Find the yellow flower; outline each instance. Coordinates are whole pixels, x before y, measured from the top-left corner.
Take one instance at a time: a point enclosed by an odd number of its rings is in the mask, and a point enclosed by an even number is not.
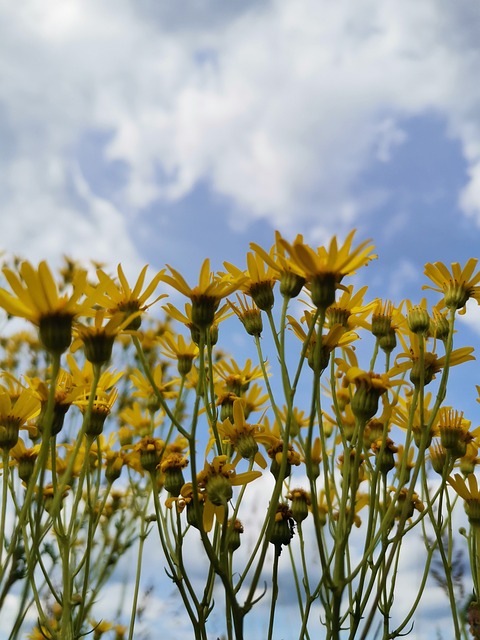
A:
[[[241,284],[240,280],[233,282],[227,279],[223,275],[215,274],[210,271],[210,261],[207,257],[202,265],[199,278],[199,284],[191,289],[181,274],[168,265],[171,275],[163,275],[162,280],[190,299],[192,303],[191,312],[192,323],[200,329],[207,328],[212,325],[221,300],[235,291]]]
[[[146,302],[153,294],[164,274],[164,270],[159,271],[143,291],[148,264],[144,266],[133,288],[131,288],[126,278],[120,263],[117,268],[118,282],[100,269],[97,270],[97,276],[99,280],[100,286],[92,291],[96,304],[107,310],[113,315],[118,312],[122,312],[126,315],[129,315],[145,311],[156,302],[166,296],[166,294],[160,295],[151,302]],[[131,322],[128,328],[135,330],[139,328],[141,323],[141,318],[138,314]]]
[[[253,459],[262,469],[266,468],[267,464],[264,458],[258,449],[258,442],[262,442],[263,427],[257,424],[250,424],[246,422],[243,408],[243,404],[241,400],[235,400],[233,403],[233,422],[228,418],[221,423],[218,427],[218,432],[224,442],[230,443],[237,454],[236,458],[232,461],[234,467],[241,458],[249,460]]]
[[[143,410],[138,402],[134,402],[129,406],[122,410],[119,415],[120,420],[132,430],[131,435],[134,433],[142,437],[147,435],[151,435],[162,420],[161,415],[154,419],[150,410]]]
[[[389,375],[393,376],[410,370],[410,381],[418,387],[422,378],[419,339],[417,334],[410,333],[410,346],[409,350],[404,342],[405,351],[396,357],[394,367],[389,371]],[[433,352],[426,351],[424,354],[423,369],[423,380],[425,385],[429,384],[442,369],[445,365],[446,361],[446,356],[439,357]],[[454,366],[475,359],[472,354],[474,350],[472,347],[464,347],[450,351],[449,366]]]
[[[213,525],[214,516],[216,516],[218,521],[223,524],[225,512],[227,506],[233,495],[233,486],[244,485],[251,482],[261,476],[261,471],[248,471],[243,473],[237,474],[233,464],[227,462],[227,456],[221,455],[214,458],[211,463],[205,462],[204,469],[197,475],[198,486],[205,499],[203,514],[203,525],[206,532],[210,531]]]
[[[0,387],[0,449],[9,450],[13,448],[17,443],[19,436],[19,429],[30,419],[39,414],[40,410],[40,403],[38,397],[29,389],[23,389],[18,397],[12,398],[8,392],[4,389]]]
[[[476,476],[473,474],[469,474],[465,481],[459,474],[455,474],[454,478],[450,476],[446,479],[458,495],[464,499],[465,503],[465,508],[470,524],[475,527],[480,527],[480,492]]]
[[[161,352],[164,356],[177,361],[177,367],[179,374],[183,377],[189,374],[193,364],[193,361],[197,358],[199,353],[198,346],[191,341],[187,342],[182,334],[175,334],[168,331],[158,339],[161,346]]]
[[[131,374],[130,379],[135,388],[131,396],[142,398],[148,401],[148,405],[150,409],[157,410],[160,404],[151,384],[145,374],[136,367]],[[171,388],[178,384],[178,379],[164,380],[164,367],[160,361],[153,369],[152,374],[156,388],[164,398],[173,398],[178,395],[176,389]]]
[[[80,323],[76,323],[74,327],[74,335],[78,338],[74,342],[71,349],[74,353],[83,342],[85,355],[88,361],[94,364],[106,364],[111,358],[113,345],[116,337],[136,320],[141,314],[141,310],[134,313],[116,312],[104,326],[103,323],[107,310],[101,309],[96,311],[93,325],[87,325]]]
[[[320,309],[325,309],[335,301],[335,292],[344,277],[355,273],[358,268],[366,264],[376,256],[372,254],[373,246],[367,241],[363,242],[356,248],[352,250],[352,241],[356,230],[352,230],[348,235],[343,246],[339,246],[336,237],[331,240],[328,250],[322,246],[314,250],[303,242],[303,236],[298,236],[292,245],[281,238],[279,241],[289,253],[293,262],[300,271],[301,275],[305,278],[311,293],[313,304]]]
[[[305,283],[305,279],[300,268],[290,259],[286,256],[285,247],[282,243],[282,238],[280,233],[276,230],[275,235],[275,243],[268,253],[258,245],[250,242],[250,246],[271,269],[278,274],[276,278],[280,280],[280,294],[287,298],[294,298],[300,293]]]
[[[34,468],[35,462],[41,447],[37,444],[30,448],[27,448],[22,438],[19,438],[15,446],[10,449],[10,456],[13,464],[17,465],[19,477],[26,483],[28,483]]]
[[[96,389],[89,421],[86,428],[85,433],[91,437],[97,437],[102,433],[105,420],[110,414],[114,404],[118,397],[118,390],[115,388],[108,390],[99,384]],[[79,407],[82,413],[86,413],[90,400],[90,391],[85,391],[82,397],[75,400],[74,404]]]
[[[277,276],[277,272],[259,256],[251,252],[247,252],[247,272],[243,272],[231,263],[225,262],[224,265],[234,282],[236,282],[241,290],[251,296],[258,308],[265,311],[271,310],[274,304],[274,298],[273,289]]]
[[[229,301],[226,302],[243,324],[248,334],[254,336],[260,336],[263,330],[263,323],[260,309],[254,302],[251,305],[244,294],[243,298],[236,294],[238,305]]]
[[[25,261],[21,264],[18,275],[10,269],[5,267],[3,272],[15,296],[0,288],[0,304],[10,315],[27,319],[39,327],[40,338],[45,348],[53,353],[63,353],[71,343],[71,328],[73,319],[77,316],[83,314],[90,315],[94,304],[90,296],[79,302],[86,291],[87,283],[87,272],[83,270],[76,271],[73,280],[71,294],[59,294],[58,287],[46,262],[42,261],[36,270],[29,262]]]
[[[339,324],[349,330],[359,327],[369,329],[370,325],[366,319],[374,308],[375,301],[363,306],[363,299],[368,287],[366,285],[354,293],[354,287],[350,285],[345,289],[340,297],[328,308],[326,313],[330,326]]]
[[[422,289],[430,289],[442,293],[443,295],[440,305],[454,310],[463,309],[470,298],[474,298],[480,305],[480,271],[474,274],[478,259],[470,258],[462,269],[457,261],[451,264],[451,273],[442,262],[430,263],[426,264],[424,273],[436,286],[425,285]]]

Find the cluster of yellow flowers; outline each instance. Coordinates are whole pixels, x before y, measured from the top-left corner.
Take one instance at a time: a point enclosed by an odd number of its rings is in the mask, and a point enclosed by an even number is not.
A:
[[[268,637],[273,638],[280,553],[288,546],[299,603],[299,637],[307,637],[313,609],[319,606],[327,638],[338,638],[342,628],[348,637],[367,637],[378,615],[389,639],[402,634],[421,598],[413,599],[411,613],[403,620],[394,619],[396,569],[406,534],[420,523],[426,546],[426,574],[434,553],[441,555],[455,633],[466,623],[460,614],[449,560],[453,544],[452,511],[457,495],[464,499],[471,529],[472,575],[475,598],[480,590],[480,493],[475,475],[480,437],[462,412],[444,404],[450,368],[473,359],[471,347],[452,348],[456,313],[464,313],[469,299],[480,301],[480,276],[475,259],[449,269],[440,262],[426,265],[425,274],[439,298],[431,310],[424,298],[417,304],[380,300],[364,301],[368,291],[343,282],[376,257],[368,240],[355,247],[353,230],[341,245],[335,237],[328,246],[311,248],[300,235],[290,244],[277,231],[274,245],[268,251],[253,243],[244,269],[226,262],[224,272],[212,273],[208,258],[202,265],[198,284],[191,287],[177,270],[167,265],[148,282],[145,266],[132,287],[119,264],[115,278],[99,267],[94,278],[72,262],[57,281],[45,261],[36,268],[27,261],[2,269],[6,285],[0,289],[0,307],[5,313],[5,332],[0,344],[0,451],[2,455],[2,501],[0,515],[0,609],[11,589],[20,589],[18,612],[10,638],[20,638],[27,610],[34,605],[39,622],[29,638],[73,639],[92,630],[93,637],[134,638],[144,540],[156,526],[169,576],[180,592],[196,638],[207,639],[214,587],[220,583],[225,599],[225,632],[229,638],[243,638],[245,618],[259,599],[257,589],[273,549]],[[114,568],[135,542],[139,551],[131,615],[119,624],[92,621],[97,601]],[[242,556],[238,551],[247,522],[241,517],[248,485],[266,480],[269,465],[270,493],[254,545]],[[258,365],[229,358],[227,319],[239,319],[258,353]],[[200,538],[209,570],[200,590],[189,577],[185,548],[191,535]],[[373,350],[367,366],[360,366],[356,345],[363,334]],[[12,318],[22,318],[38,328],[38,335],[9,329]],[[183,311],[165,300],[169,286],[187,298]],[[312,571],[305,539],[308,530],[322,572]],[[352,552],[353,527],[366,531],[356,551]],[[266,357],[261,339],[268,331],[273,352]],[[309,411],[298,407],[299,388],[309,399]],[[438,475],[438,489],[430,490],[431,468]],[[301,544],[295,553],[289,545],[296,531]],[[164,315],[149,311],[161,300]],[[294,315],[290,301],[300,296]],[[425,390],[436,378],[434,393]]]

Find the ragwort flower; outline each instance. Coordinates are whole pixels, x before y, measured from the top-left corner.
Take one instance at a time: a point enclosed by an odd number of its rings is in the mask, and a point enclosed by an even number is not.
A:
[[[180,273],[168,265],[171,275],[166,275],[162,276],[162,280],[190,299],[192,303],[191,316],[193,324],[200,329],[204,329],[209,327],[213,324],[216,311],[217,311],[221,300],[235,291],[242,283],[241,279],[233,282],[218,274],[213,274],[210,269],[210,261],[207,257],[202,265],[199,278],[199,285],[191,288]]]
[[[480,527],[480,492],[477,479],[474,474],[469,474],[465,481],[458,473],[454,477],[450,476],[446,479],[458,495],[464,499],[465,503],[465,508],[470,524],[476,528]]]
[[[148,265],[144,266],[133,288],[131,288],[126,278],[120,263],[117,269],[118,278],[118,282],[107,274],[101,269],[97,270],[97,274],[100,284],[100,288],[93,289],[93,293],[97,304],[103,308],[108,310],[112,316],[121,311],[126,317],[135,314],[131,322],[127,325],[127,329],[138,330],[141,324],[141,316],[136,312],[144,312],[157,301],[165,297],[166,294],[160,295],[151,302],[147,301],[153,294],[163,276],[164,270],[158,272],[142,292],[145,280]]]
[[[80,302],[87,289],[87,272],[83,270],[77,270],[74,275],[71,294],[65,293],[60,295],[57,285],[45,260],[41,262],[36,270],[28,261],[21,263],[18,276],[13,270],[5,267],[3,272],[14,294],[10,293],[4,289],[0,289],[0,304],[10,315],[27,319],[38,327],[41,341],[45,348],[52,353],[61,354],[69,347],[72,335],[72,320],[79,315],[91,315],[94,302],[89,295]]]
[[[282,239],[280,241],[289,253],[292,260],[305,279],[310,290],[313,304],[320,309],[327,309],[335,300],[335,293],[343,278],[356,272],[358,268],[366,264],[376,256],[372,254],[373,246],[367,241],[363,242],[356,248],[352,250],[352,241],[356,230],[352,230],[348,235],[343,246],[339,246],[336,237],[332,238],[328,249],[322,246],[314,250],[304,243],[302,235],[297,237],[292,245]]]
[[[452,263],[450,272],[445,265],[441,262],[430,263],[426,264],[424,272],[427,276],[436,286],[425,285],[422,289],[430,289],[444,294],[440,304],[441,305],[453,310],[464,309],[467,302],[470,298],[474,298],[480,305],[480,271],[474,273],[478,260],[471,257],[462,269],[458,262]]]

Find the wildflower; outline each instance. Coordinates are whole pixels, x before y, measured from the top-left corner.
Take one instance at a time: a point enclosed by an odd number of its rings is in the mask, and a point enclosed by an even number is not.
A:
[[[76,271],[73,281],[71,295],[65,294],[60,295],[52,274],[46,262],[42,261],[36,270],[29,262],[25,261],[21,264],[18,275],[10,269],[5,267],[3,272],[15,296],[4,289],[0,289],[0,304],[10,315],[27,319],[38,327],[41,342],[50,353],[61,354],[69,347],[72,336],[72,320],[79,315],[92,313],[93,302],[90,296],[85,297],[83,302],[79,302],[86,292],[87,284],[87,272],[83,270]]]
[[[164,399],[177,397],[177,391],[171,388],[177,384],[178,379],[164,380],[164,367],[162,363],[158,363],[153,369],[152,374],[155,386],[155,390],[146,375],[137,368],[134,369],[129,378],[136,389],[132,393],[132,397],[138,397],[147,401],[149,409],[156,411],[160,405],[157,394],[160,394]]]
[[[119,415],[120,420],[127,425],[130,431],[130,434],[135,434],[142,437],[148,435],[152,435],[156,427],[161,424],[161,415],[156,418],[153,417],[151,407],[146,409],[142,408],[138,402],[134,401],[131,405],[124,408]],[[124,432],[122,436],[126,437],[128,433]]]
[[[191,316],[193,324],[200,330],[209,328],[214,322],[215,313],[218,309],[221,300],[235,291],[241,285],[241,280],[237,280],[236,282],[228,281],[225,277],[211,273],[210,268],[210,260],[207,258],[204,262],[200,271],[199,284],[191,289],[181,274],[168,265],[171,275],[162,276],[162,280],[190,299],[192,304],[191,311]]]
[[[147,302],[154,292],[162,278],[165,270],[158,272],[142,292],[145,280],[148,265],[144,266],[133,288],[128,283],[120,263],[117,268],[118,282],[107,274],[101,269],[97,270],[100,287],[92,290],[96,304],[105,309],[113,316],[120,312],[124,314],[125,318],[133,315],[126,327],[129,330],[139,330],[141,323],[141,313],[145,311],[156,302],[166,296],[166,294],[160,295],[151,302]]]
[[[413,492],[407,505],[408,488],[403,487],[398,494],[396,509],[396,517],[399,518],[404,517],[407,519],[413,518],[414,510],[416,510],[420,513],[424,512],[425,507],[423,503],[420,499],[417,493]]]
[[[426,264],[424,274],[437,286],[424,285],[423,289],[430,289],[442,293],[443,295],[440,305],[452,310],[465,309],[466,302],[471,298],[475,299],[480,305],[480,271],[474,274],[478,259],[470,258],[462,270],[458,262],[452,263],[450,272],[444,264],[440,262],[430,263]]]
[[[187,376],[191,369],[194,361],[198,356],[199,351],[197,346],[192,341],[188,343],[181,334],[174,335],[172,332],[166,332],[159,340],[161,347],[161,352],[164,356],[177,361],[177,369],[181,377]]]
[[[28,420],[38,415],[40,408],[40,404],[38,399],[34,393],[29,389],[23,389],[19,396],[12,401],[10,394],[5,390],[0,387],[0,449],[4,450],[11,450],[17,443],[19,436],[19,431],[25,424]]]
[[[260,366],[253,366],[251,359],[247,359],[242,369],[233,358],[229,360],[222,360],[215,365],[215,373],[224,380],[227,390],[232,392],[239,396],[243,395],[248,389],[252,381],[263,377],[263,373]]]
[[[84,391],[84,385],[80,386],[76,385],[72,375],[65,370],[61,369],[58,374],[55,386],[53,415],[50,427],[50,435],[55,436],[62,430],[66,414],[70,408],[75,399],[79,397]],[[37,426],[42,433],[46,428],[45,420],[49,394],[49,385],[51,381],[47,383],[39,378],[33,378],[25,377],[27,383],[30,389],[35,392],[41,403],[41,411],[37,421]]]
[[[182,470],[188,466],[188,461],[186,457],[182,452],[176,451],[171,451],[164,456],[159,466],[161,470],[165,475],[164,486],[165,490],[169,492],[171,496],[178,497],[185,482]]]
[[[133,448],[133,452],[136,458],[138,458],[142,469],[148,472],[155,473],[159,464],[163,453],[165,449],[165,441],[149,436],[144,436]],[[132,464],[131,457],[133,456],[128,456],[127,460],[129,464]]]
[[[94,364],[102,365],[108,363],[111,358],[114,341],[118,335],[135,321],[135,319],[141,315],[140,311],[130,314],[123,312],[116,312],[104,326],[103,323],[107,310],[101,309],[96,311],[93,325],[87,325],[80,323],[76,323],[74,327],[74,334],[78,339],[72,344],[72,353],[76,350],[80,344],[83,344],[85,355],[88,361]]]
[[[241,522],[237,519],[234,521],[229,521],[228,525],[229,529],[229,532],[227,540],[227,546],[229,551],[232,552],[236,551],[241,545],[240,535],[244,533],[244,528]]]
[[[271,436],[272,443],[266,452],[272,461],[271,463],[270,470],[273,476],[277,479],[280,473],[284,452],[283,442],[281,439]],[[293,449],[293,445],[289,442],[286,455],[287,459],[284,476],[284,479],[288,477],[291,473],[291,469],[292,465],[297,466],[301,464],[302,459],[299,453]]]
[[[465,502],[465,508],[470,524],[476,528],[480,527],[480,492],[476,476],[473,474],[469,474],[465,480],[457,473],[454,477],[450,476],[447,479],[448,482],[459,496],[463,498]]]
[[[419,305],[412,305],[410,301],[407,300],[407,322],[409,330],[413,333],[427,335],[430,328],[430,317],[427,308],[426,299],[423,299]]]
[[[309,508],[311,507],[311,499],[310,494],[303,489],[297,488],[289,491],[286,497],[292,502],[291,510],[293,519],[297,524],[299,524],[308,517]]]
[[[233,281],[239,283],[239,288],[244,292],[251,296],[258,308],[264,311],[269,311],[273,308],[274,302],[274,297],[273,290],[277,275],[276,271],[258,255],[248,251],[246,259],[248,270],[243,272],[232,264],[225,262],[224,265],[231,277]]]
[[[438,437],[439,433],[437,425],[438,419],[433,419],[430,405],[432,401],[432,393],[426,393],[424,397],[423,407],[417,401],[412,416],[412,399],[410,395],[406,397],[400,396],[392,410],[392,423],[396,425],[406,432],[411,428],[414,441],[417,447],[420,447],[422,440],[422,436],[428,427],[429,433],[425,441],[425,447],[429,447],[431,443],[432,437]],[[423,408],[423,413],[421,412],[421,408]]]
[[[373,335],[377,338],[379,345],[385,353],[390,354],[397,345],[396,335],[404,330],[405,323],[405,319],[401,312],[402,304],[396,308],[390,301],[383,301],[379,299],[375,302],[375,307],[372,314],[371,330]]]
[[[372,310],[374,302],[363,306],[363,298],[367,290],[367,286],[363,287],[354,293],[354,287],[351,284],[344,289],[341,295],[327,310],[326,315],[330,326],[338,324],[351,331],[357,327],[361,327],[366,329],[370,326],[366,319]]]
[[[248,334],[254,336],[260,336],[263,330],[263,323],[260,309],[255,304],[250,305],[244,295],[243,299],[237,294],[236,294],[238,306],[229,301],[226,302],[232,310],[237,316],[239,318]]]
[[[285,246],[283,246],[281,234],[277,230],[275,233],[275,243],[268,253],[258,245],[250,242],[250,246],[255,252],[272,270],[277,272],[276,278],[280,280],[280,291],[281,295],[288,299],[297,297],[305,284],[305,280],[300,269],[296,266],[294,262],[286,256]]]
[[[203,525],[206,532],[210,531],[213,525],[213,519],[215,515],[219,521],[223,523],[224,515],[227,504],[233,496],[233,486],[244,485],[256,479],[261,476],[261,472],[257,471],[248,471],[243,473],[237,474],[233,465],[227,462],[227,456],[221,455],[214,458],[211,463],[205,462],[204,470],[199,473],[197,478],[200,491],[204,494],[205,498],[203,517]]]
[[[293,517],[292,511],[287,504],[280,503],[277,507],[274,524],[270,536],[270,542],[275,545],[277,555],[280,555],[283,546],[289,545],[294,534],[295,524]]]
[[[336,236],[331,241],[328,250],[322,246],[315,251],[303,242],[303,236],[297,236],[293,244],[287,243],[282,237],[279,241],[289,253],[292,261],[305,279],[310,290],[313,303],[318,309],[327,309],[335,300],[335,294],[336,290],[345,276],[353,274],[361,266],[366,264],[375,257],[372,253],[373,246],[366,241],[359,245],[356,249],[352,249],[352,243],[355,230],[348,234],[343,246],[338,246]]]
[[[115,387],[109,390],[98,384],[89,417],[89,421],[86,427],[85,433],[92,438],[99,436],[102,432],[104,427],[104,423],[106,419],[110,414],[113,406],[118,397],[118,391]],[[90,402],[90,392],[85,391],[82,397],[75,400],[74,404],[79,407],[82,413],[86,415]]]
[[[378,409],[378,404],[380,396],[388,390],[394,384],[388,375],[384,374],[376,374],[372,372],[363,371],[357,367],[350,367],[346,373],[346,378],[350,381],[355,383],[356,389],[351,401],[352,412],[358,419],[366,421],[374,416]]]
[[[19,438],[16,444],[10,450],[10,457],[18,469],[18,474],[21,480],[22,480],[27,484],[33,472],[34,466],[40,450],[40,445],[35,445],[31,448],[27,448],[22,438]]]
[[[316,329],[310,329],[315,321],[315,315],[309,311],[305,311],[301,321],[306,323],[309,329],[308,334],[293,316],[287,316],[291,328],[295,334],[303,343],[308,345],[305,352],[309,366],[315,371],[323,372],[328,365],[330,358],[330,354],[338,347],[346,347],[359,337],[356,333],[349,331],[341,324],[337,324],[330,326],[327,333],[321,335],[321,341],[322,345],[319,353],[316,347],[318,339],[318,335]]]
[[[441,444],[438,440],[435,440],[429,448],[430,459],[433,468],[436,473],[443,476],[443,472],[449,458],[447,451]]]
[[[423,355],[423,362],[421,359],[418,335],[411,333],[410,338],[411,346],[408,352],[405,345],[405,351],[396,357],[394,367],[390,370],[389,375],[396,375],[410,370],[410,381],[417,387],[421,384],[422,376],[424,385],[429,384],[442,369],[445,365],[446,361],[446,356],[439,357],[433,352],[425,351]],[[472,347],[464,347],[450,351],[449,366],[454,366],[474,359]]]
[[[253,459],[263,470],[267,465],[264,458],[258,449],[258,442],[262,442],[262,436],[264,429],[259,425],[246,423],[245,418],[242,401],[238,399],[233,402],[233,422],[228,418],[221,423],[218,427],[219,434],[223,440],[231,444],[237,454],[232,464],[235,466],[239,459],[242,458],[249,460]]]
[[[454,410],[449,407],[442,407],[439,412],[438,421],[438,427],[440,435],[441,444],[450,454],[456,458],[462,457],[466,454],[467,442],[469,439],[468,431],[471,423],[463,417],[463,412],[459,412]]]

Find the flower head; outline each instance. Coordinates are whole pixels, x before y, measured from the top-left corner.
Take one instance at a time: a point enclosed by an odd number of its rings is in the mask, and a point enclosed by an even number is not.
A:
[[[148,265],[144,266],[133,288],[129,284],[120,263],[117,268],[118,282],[107,274],[101,269],[97,269],[97,276],[101,287],[92,290],[96,303],[103,308],[108,310],[111,315],[121,312],[128,316],[136,314],[127,327],[129,329],[139,329],[141,322],[140,315],[136,312],[143,312],[159,300],[167,296],[166,294],[160,295],[151,302],[147,301],[153,294],[163,276],[164,270],[157,273],[148,285],[143,290]]]
[[[462,269],[457,261],[451,264],[451,273],[442,262],[428,263],[425,267],[425,274],[436,286],[425,285],[423,289],[431,289],[443,294],[443,298],[440,304],[450,309],[456,310],[465,308],[466,303],[470,298],[474,298],[480,305],[480,270],[474,273],[478,260],[474,258],[470,258]]]
[[[454,478],[450,476],[446,479],[458,495],[464,499],[465,503],[465,508],[470,524],[476,528],[480,527],[480,492],[476,476],[473,474],[469,474],[465,481],[459,474],[455,474]]]
[[[162,280],[190,299],[192,303],[191,315],[193,324],[200,329],[211,326],[214,320],[215,313],[219,307],[220,301],[238,288],[241,283],[241,279],[234,282],[221,275],[212,273],[210,269],[210,261],[207,257],[202,265],[199,278],[199,285],[191,288],[180,273],[168,265],[171,275],[166,275],[162,276]]]
[[[292,245],[280,238],[281,243],[289,253],[292,261],[300,271],[306,281],[311,293],[313,304],[320,309],[329,307],[335,300],[335,291],[345,276],[354,274],[358,268],[366,264],[375,257],[372,253],[373,247],[367,240],[354,249],[351,244],[356,230],[352,230],[348,235],[343,245],[339,246],[336,237],[332,239],[328,249],[322,246],[315,250],[304,243],[303,238],[299,234]]]
[[[89,295],[80,302],[86,291],[87,285],[87,272],[83,270],[77,270],[74,276],[70,295],[66,293],[60,295],[57,285],[46,262],[42,261],[36,270],[29,262],[25,261],[20,266],[18,274],[5,266],[3,272],[14,294],[0,288],[0,304],[10,315],[27,319],[39,327],[40,338],[46,349],[54,353],[62,353],[70,346],[72,322],[75,317],[82,314],[91,315],[94,302]]]

